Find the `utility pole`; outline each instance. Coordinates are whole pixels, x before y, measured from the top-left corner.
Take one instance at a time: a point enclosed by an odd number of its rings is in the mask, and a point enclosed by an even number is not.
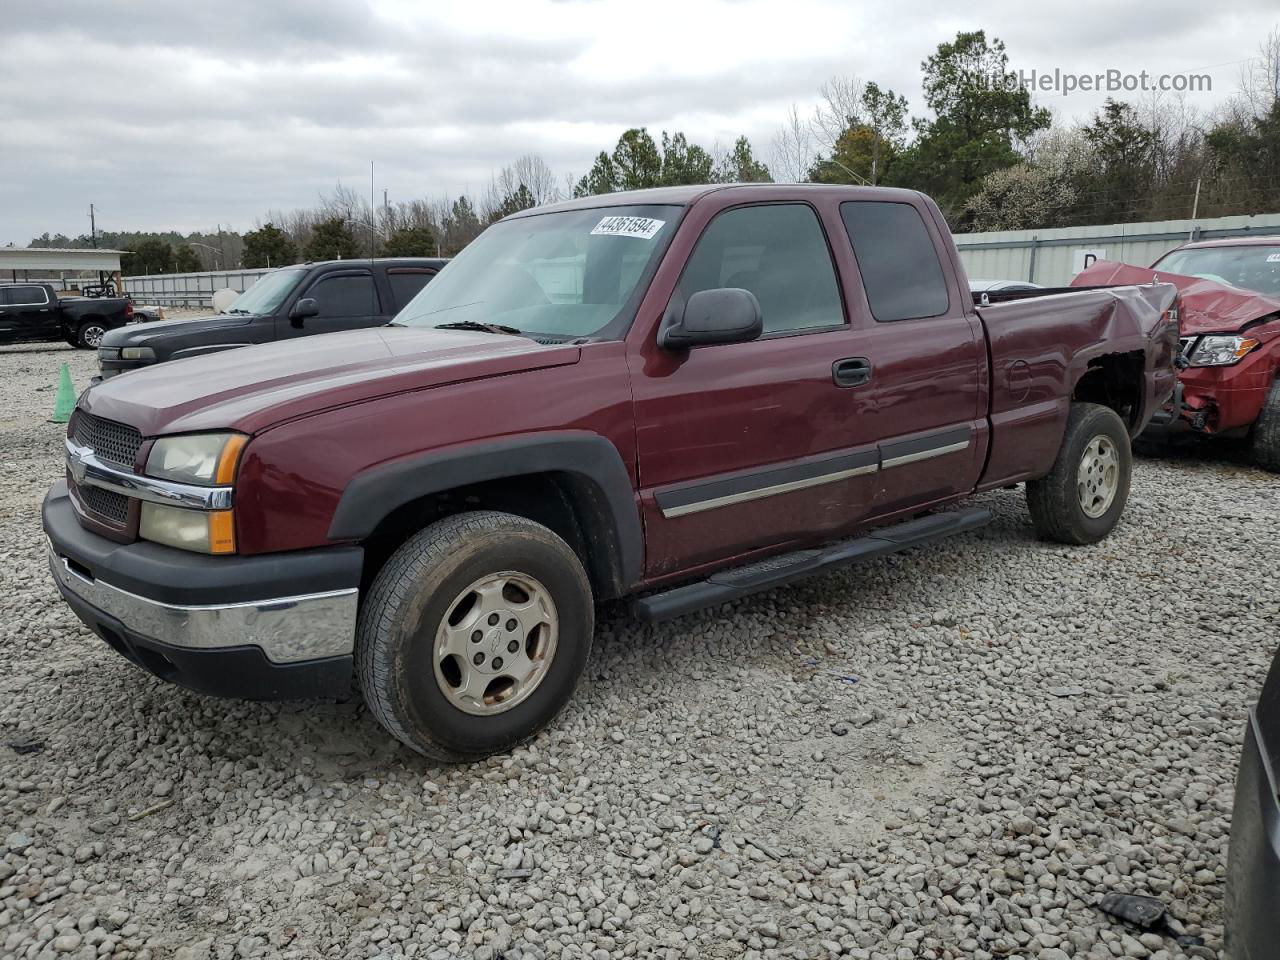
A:
[[[390,218],[388,196],[388,191],[384,187],[384,244],[389,236],[390,224]]]
[[[1201,186],[1201,178],[1197,177],[1195,192],[1193,203],[1193,209],[1191,215],[1192,224],[1189,233],[1189,240],[1194,240],[1196,228],[1195,223],[1198,211],[1198,202]]]
[[[97,245],[96,240],[96,230],[95,207],[91,201],[89,214],[91,222],[91,246],[96,249]]]

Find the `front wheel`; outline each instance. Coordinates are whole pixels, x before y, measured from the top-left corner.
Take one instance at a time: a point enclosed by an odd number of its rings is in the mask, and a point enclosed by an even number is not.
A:
[[[1128,431],[1119,416],[1109,408],[1089,403],[1073,403],[1057,458],[1049,475],[1027,483],[1027,502],[1036,533],[1042,539],[1076,545],[1093,543],[1105,538],[1118,523],[1129,494],[1132,469],[1132,456]]]
[[[486,511],[453,515],[422,529],[397,550],[378,573],[362,608],[357,629],[357,674],[364,697],[375,717],[398,739],[428,757],[446,761],[472,760],[512,747],[545,726],[569,700],[586,664],[595,623],[591,586],[577,554],[548,528],[515,515]]]
[[[1253,459],[1257,465],[1271,472],[1280,472],[1280,376],[1271,387],[1252,432],[1251,449]]]
[[[82,349],[97,350],[106,331],[102,323],[98,321],[87,321],[80,325],[75,344]]]

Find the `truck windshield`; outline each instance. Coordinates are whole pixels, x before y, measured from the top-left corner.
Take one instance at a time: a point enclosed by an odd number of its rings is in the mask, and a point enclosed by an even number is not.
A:
[[[234,301],[228,309],[228,313],[260,315],[269,315],[276,309],[296,286],[306,271],[299,269],[283,269],[266,274]]]
[[[394,325],[417,327],[487,324],[534,335],[571,339],[597,334],[623,313],[642,279],[675,228],[679,207],[667,205],[634,205],[558,212],[518,218],[493,225],[452,260],[395,318]]]
[[[1153,268],[1223,283],[1255,292],[1272,295],[1280,294],[1280,244],[1274,245],[1247,245],[1182,249],[1174,251],[1159,260]]]

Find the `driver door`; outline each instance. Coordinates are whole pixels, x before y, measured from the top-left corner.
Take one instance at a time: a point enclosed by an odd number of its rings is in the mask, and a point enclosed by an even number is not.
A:
[[[277,320],[277,339],[281,339],[384,325],[389,318],[383,312],[382,300],[371,272],[366,268],[354,268],[323,274],[300,292],[294,305],[305,299],[314,299],[319,312],[315,315],[303,318],[299,327],[288,315]]]
[[[750,290],[760,303],[764,325],[763,336],[750,342],[700,346],[684,351],[663,350],[649,337],[632,352],[631,365],[642,505],[645,517],[647,575],[656,578],[766,549],[828,537],[867,514],[873,499],[877,455],[874,419],[858,416],[865,387],[840,382],[842,366],[859,358],[860,332],[849,323],[827,236],[831,228],[807,202],[756,203],[722,210],[703,229],[670,298],[677,302],[700,290],[733,287]]]

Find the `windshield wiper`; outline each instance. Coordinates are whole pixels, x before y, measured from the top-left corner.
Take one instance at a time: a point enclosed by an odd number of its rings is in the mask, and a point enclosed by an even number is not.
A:
[[[236,308],[230,308],[225,312],[229,315],[251,315],[249,311],[244,309]]]
[[[523,335],[522,331],[516,328],[500,324],[478,322],[474,321],[459,321],[435,325],[434,329],[447,329],[471,331],[510,335]]]

